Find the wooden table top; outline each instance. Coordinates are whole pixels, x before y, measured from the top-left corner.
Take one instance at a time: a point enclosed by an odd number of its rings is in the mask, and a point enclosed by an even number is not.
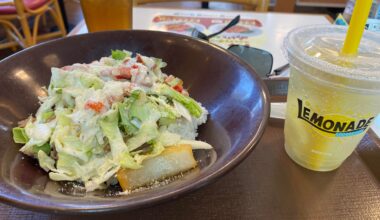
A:
[[[370,130],[358,148],[344,163],[340,168],[333,172],[321,173],[307,170],[295,164],[286,154],[284,149],[283,120],[271,119],[259,144],[249,157],[236,168],[218,181],[199,190],[169,202],[152,207],[125,213],[98,215],[99,219],[170,219],[227,219],[235,218],[248,219],[318,219],[322,218],[335,219],[380,219],[380,192],[379,188],[380,174],[380,141]],[[51,220],[68,219],[72,220],[79,219],[94,219],[94,216],[67,216],[36,213],[0,204],[0,219],[4,220],[15,219]]]

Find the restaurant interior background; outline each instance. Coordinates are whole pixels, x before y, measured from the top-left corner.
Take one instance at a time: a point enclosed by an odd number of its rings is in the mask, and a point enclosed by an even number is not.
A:
[[[284,121],[286,109],[290,102],[286,102],[289,78],[289,62],[281,49],[284,37],[294,28],[307,24],[312,25],[333,23],[336,18],[348,8],[348,3],[356,0],[257,0],[261,1],[271,1],[267,13],[256,12],[242,13],[243,6],[228,3],[212,2],[185,2],[178,0],[178,2],[149,4],[135,8],[136,16],[133,28],[142,29],[160,30],[157,23],[175,18],[171,21],[189,22],[189,15],[205,13],[197,18],[210,26],[219,27],[220,23],[214,22],[213,17],[206,17],[213,11],[195,13],[183,10],[173,10],[167,8],[201,8],[217,10],[236,10],[236,12],[212,14],[215,16],[221,16],[214,20],[223,22],[239,13],[246,26],[260,27],[257,32],[249,31],[247,33],[260,33],[250,37],[243,28],[242,35],[228,35],[224,40],[221,36],[220,44],[225,43],[229,46],[232,42],[227,39],[237,39],[242,41],[237,45],[248,45],[256,51],[267,52],[271,57],[269,73],[263,74],[271,99],[270,108],[265,109],[271,118],[263,133],[263,137],[254,153],[243,163],[221,181],[174,202],[134,211],[116,218],[119,212],[104,218],[121,219],[138,219],[149,218],[169,219],[168,217],[184,216],[188,219],[201,219],[197,217],[208,217],[212,219],[219,219],[218,216],[228,219],[238,216],[247,219],[259,218],[264,219],[380,219],[380,193],[379,189],[380,177],[380,118],[379,116],[357,149],[337,171],[321,174],[304,169],[292,161],[285,151]],[[53,2],[61,5],[61,11],[64,15],[65,27],[62,22],[55,22],[52,16],[41,17],[38,28],[33,27],[38,18],[32,17],[28,18],[22,26],[16,17],[12,23],[17,26],[14,30],[22,33],[23,29],[39,30],[35,33],[39,36],[58,32],[59,38],[63,35],[73,36],[89,32],[85,23],[81,7],[81,0],[0,0],[0,61],[3,65],[0,69],[4,75],[0,91],[3,107],[13,106],[6,101],[10,99],[15,106],[20,106],[21,112],[27,112],[23,102],[36,94],[26,92],[19,93],[14,91],[23,91],[23,85],[40,92],[41,79],[46,80],[51,76],[44,74],[38,69],[29,73],[30,66],[38,66],[52,50],[38,51],[38,54],[20,53],[26,55],[23,59],[32,62],[19,62],[16,55],[10,59],[4,59],[23,49],[15,43],[12,47],[1,49],[4,44],[10,39],[9,34],[2,25],[1,21],[7,14],[1,9],[6,1],[25,2]],[[248,90],[244,88],[260,88],[246,83],[251,78],[233,74],[243,72],[238,68],[234,68],[235,72],[220,71],[237,81],[229,80],[216,74],[217,78],[226,85],[226,89],[220,89],[220,84],[212,78],[207,78],[217,71],[210,71],[207,66],[224,68],[223,65],[211,65],[205,62],[200,65],[193,65],[207,73],[200,80],[192,74],[196,73],[200,75],[204,73],[187,68],[189,75],[202,83],[200,87],[204,88],[211,87],[223,93],[233,91],[233,96],[231,100],[239,106],[236,111],[230,105],[222,95],[218,98],[208,98],[214,96],[213,92],[202,92],[211,90],[199,90],[198,94],[205,94],[206,99],[228,104],[222,105],[210,104],[210,106],[227,106],[227,108],[219,108],[223,115],[230,115],[231,119],[237,115],[248,115],[253,118],[257,117],[256,113],[244,114],[257,104],[266,102],[253,100],[249,94],[259,94],[253,89]],[[7,219],[40,219],[60,220],[70,218],[71,220],[82,219],[82,216],[60,216],[55,213],[59,204],[63,206],[68,204],[56,202],[51,205],[54,214],[38,213],[27,210],[28,204],[25,208],[15,207],[0,203],[0,220]],[[85,36],[70,39],[79,42],[75,44],[69,39],[64,40],[71,45],[63,44],[59,47],[75,52],[64,56],[76,61],[77,57],[90,55],[93,48],[102,49],[99,40],[95,41],[85,40]],[[250,122],[239,118],[231,122],[229,119],[227,125],[234,124],[240,124],[246,130],[240,131],[233,126],[231,136],[240,138],[243,134],[250,133]],[[5,172],[10,173],[23,184],[24,178],[20,178],[5,169],[1,169],[0,176],[0,200],[7,191],[2,191],[2,179]],[[124,34],[115,37],[99,38],[115,41],[106,43],[112,46],[125,41]],[[338,99],[328,91],[319,96],[321,101],[332,99],[331,103],[336,104]],[[24,166],[28,161],[20,157],[22,174],[26,173],[34,182],[34,172],[30,172]],[[367,101],[372,104],[366,106],[359,103],[368,100],[362,95],[357,98],[361,110],[371,106],[380,106],[375,101]],[[29,188],[34,189],[34,185],[25,180],[27,189],[20,194],[20,199],[30,195],[37,198],[34,194],[28,192]],[[376,7],[376,25],[380,24],[380,0],[373,0]],[[232,152],[236,155],[246,157],[227,144],[228,150],[221,148],[220,152]],[[230,136],[210,133],[222,142],[228,142]],[[4,147],[0,149],[0,161],[13,161],[13,157],[8,156],[7,160],[3,159],[7,154],[3,153]],[[24,70],[10,64],[9,60],[16,60],[24,66]],[[308,137],[307,132],[297,128],[294,133],[302,137]],[[0,140],[4,140],[4,136],[10,137],[10,129],[4,129]],[[151,36],[147,41],[158,44],[163,42]],[[37,179],[48,181],[46,173],[39,169],[42,177]],[[204,28],[206,34],[215,33],[215,29]],[[197,25],[180,31],[184,32],[197,29]],[[143,39],[142,45],[146,45],[146,39],[140,35],[134,39]],[[318,166],[323,157],[318,156],[314,165]],[[227,60],[225,51],[223,52],[226,59],[219,62],[209,62],[213,64],[223,63]],[[186,55],[182,60],[198,61]],[[7,89],[16,85],[21,85],[18,90]],[[35,211],[43,211],[44,206],[35,208]],[[163,49],[164,53],[172,53],[172,50]],[[265,66],[258,58],[258,66]],[[214,43],[219,39],[213,38],[209,42]],[[44,61],[47,67],[52,66],[48,61]],[[79,50],[76,45],[83,46],[84,50]],[[325,89],[315,85],[317,91]],[[18,71],[7,71],[8,67],[12,68]],[[151,48],[167,48],[160,45]],[[174,54],[174,60],[182,61]],[[12,148],[13,152],[18,155],[16,148]],[[39,181],[36,181],[38,187],[42,186]],[[112,22],[104,22],[106,27]],[[318,145],[325,141],[320,141],[315,141]],[[80,200],[92,205],[88,200]],[[185,20],[178,19],[181,15]],[[230,63],[236,61],[230,58]],[[220,158],[230,158],[216,155]],[[50,196],[40,198],[55,198]],[[118,0],[103,0],[107,1],[120,1]],[[180,49],[178,54],[184,53]],[[88,219],[94,217],[89,214]],[[306,88],[301,91],[310,91]],[[290,138],[296,140],[303,138]],[[10,98],[3,99],[6,95]],[[102,4],[100,10],[104,10]],[[13,80],[10,84],[7,80]],[[305,93],[307,97],[311,93]],[[331,138],[330,134],[325,138]],[[8,146],[0,142],[2,146]],[[65,209],[59,209],[63,213]],[[339,29],[332,25],[328,26]],[[192,57],[203,57],[198,55]],[[259,81],[258,77],[253,79]],[[73,205],[70,207],[79,208]],[[380,30],[380,26],[375,26]],[[12,121],[12,126],[16,123]],[[211,124],[211,129],[215,125]],[[259,109],[255,107],[251,109]],[[76,201],[75,197],[72,201]]]
[[[270,2],[269,11],[276,12],[308,13],[319,14],[328,14],[333,20],[338,14],[343,12],[346,5],[346,0],[290,0],[271,0]],[[183,7],[190,8],[201,8],[207,7],[211,9],[222,10],[241,10],[243,9],[241,5],[236,5],[228,3],[213,2],[209,2],[208,5],[197,2],[180,2],[176,3],[170,2],[172,3],[158,3],[146,4],[150,7],[168,7],[179,8]],[[80,4],[80,0],[62,0],[60,5],[64,5],[64,12],[66,13],[68,32],[80,22],[83,18]],[[57,30],[57,27],[51,17],[47,16],[47,20],[46,24],[40,24],[38,32],[48,33]],[[0,59],[4,58],[21,49],[20,48],[12,49],[0,49]],[[7,40],[4,28],[0,26],[0,43]],[[29,26],[33,26],[33,20],[29,18]],[[0,0],[0,2],[3,2],[8,0]]]

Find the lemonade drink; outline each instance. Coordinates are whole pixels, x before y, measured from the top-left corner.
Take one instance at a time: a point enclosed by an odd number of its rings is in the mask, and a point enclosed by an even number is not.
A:
[[[380,111],[380,35],[366,32],[363,37],[357,57],[344,57],[339,54],[340,48],[342,47],[346,31],[345,27],[327,26],[311,26],[297,29],[291,32],[285,41],[285,47],[288,52],[288,56],[291,67],[290,71],[289,87],[285,125],[285,149],[288,155],[298,164],[309,169],[319,171],[329,171],[337,168],[353,151],[365,134],[371,124]]]
[[[132,16],[133,0],[81,0],[81,5],[84,15],[87,26],[89,31],[91,32],[109,30],[117,30],[132,29]]]

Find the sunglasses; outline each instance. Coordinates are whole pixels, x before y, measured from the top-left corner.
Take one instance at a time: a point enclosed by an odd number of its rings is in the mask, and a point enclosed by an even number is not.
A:
[[[275,70],[273,74],[272,74],[273,58],[272,54],[267,51],[260,49],[248,46],[238,45],[231,45],[228,50],[239,57],[253,67],[258,75],[263,78],[267,78],[272,75],[277,74]],[[233,19],[223,28],[219,31],[210,35],[207,35],[199,31],[195,27],[193,30],[191,36],[200,39],[207,41],[211,38],[220,34],[239,23],[240,19],[240,14]]]
[[[274,98],[273,100],[275,101],[275,97],[284,97],[287,95],[288,85],[288,80],[284,78],[276,78],[276,80],[269,78],[270,76],[279,75],[285,70],[289,68],[289,64],[286,64],[272,71],[273,63],[273,57],[271,53],[267,51],[260,49],[248,46],[238,45],[231,45],[227,50],[236,55],[255,69],[256,73],[263,79],[268,89],[270,96]],[[209,41],[209,39],[222,33],[233,26],[239,23],[240,19],[239,15],[233,19],[223,28],[219,31],[210,35],[207,35],[201,32],[194,28],[191,35],[193,37],[207,41]]]
[[[267,51],[260,49],[252,47],[240,45],[231,45],[227,50],[231,52],[239,57],[255,69],[257,74],[262,78],[266,78],[272,75],[273,58],[272,54]]]
[[[271,53],[267,51],[260,49],[248,46],[240,45],[232,45],[228,47],[228,51],[236,55],[255,69],[256,73],[263,79],[266,85],[271,96],[279,96],[283,97],[287,95],[288,82],[287,79],[274,80],[270,80],[269,76],[279,75],[290,66],[286,64],[272,71],[273,63],[273,57]],[[231,23],[237,23],[234,18],[225,28],[218,32],[208,36],[200,32],[195,29],[192,34],[193,37],[207,41],[209,41],[210,36],[212,37],[217,35],[229,28]]]

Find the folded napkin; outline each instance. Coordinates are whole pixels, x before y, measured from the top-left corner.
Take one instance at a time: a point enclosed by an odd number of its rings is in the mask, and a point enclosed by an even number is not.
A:
[[[273,118],[281,119],[285,119],[286,105],[286,103],[281,102],[279,103],[271,103],[271,110],[270,117]]]

